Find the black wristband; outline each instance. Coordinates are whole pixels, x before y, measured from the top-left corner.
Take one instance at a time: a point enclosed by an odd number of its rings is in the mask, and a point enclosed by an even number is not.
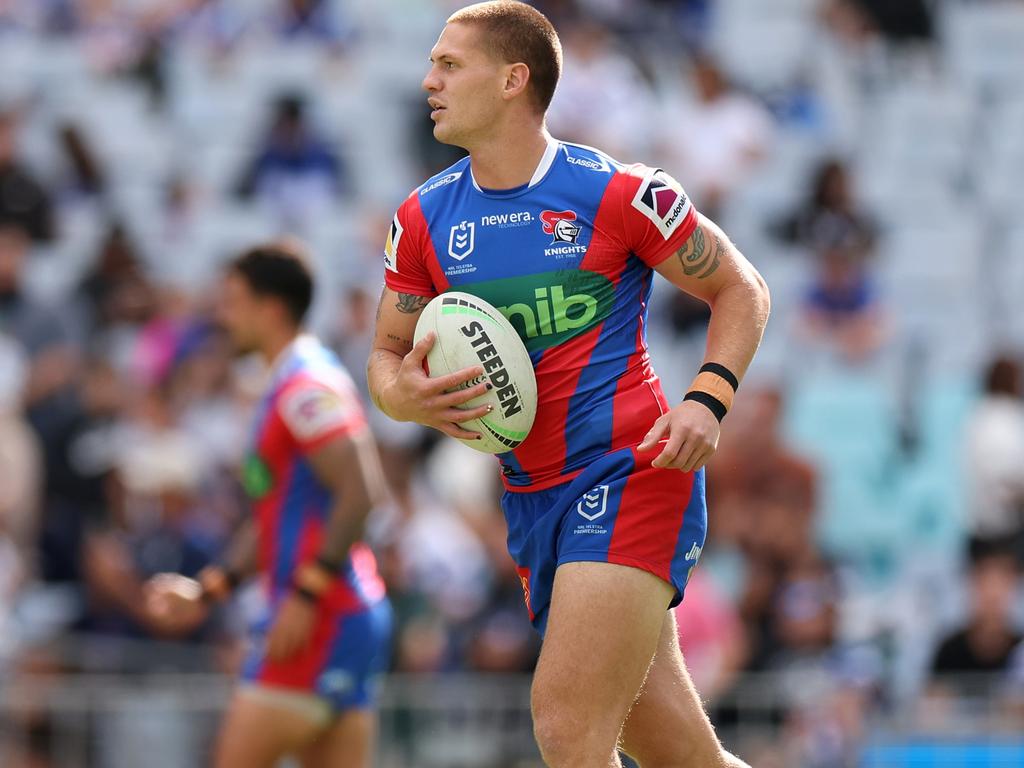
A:
[[[695,401],[707,407],[715,416],[720,423],[727,413],[727,409],[724,403],[723,403],[713,396],[705,392],[699,391],[692,391],[685,394],[684,401]]]
[[[698,372],[709,372],[717,375],[724,379],[732,388],[735,393],[738,389],[740,383],[734,373],[724,366],[717,363],[711,362],[703,365]]]
[[[320,596],[308,588],[297,585],[293,585],[293,590],[296,595],[305,601],[311,604],[315,604],[319,602]]]

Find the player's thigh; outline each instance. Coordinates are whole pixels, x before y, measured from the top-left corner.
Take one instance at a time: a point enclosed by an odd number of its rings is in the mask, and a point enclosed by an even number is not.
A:
[[[274,768],[282,756],[293,753],[314,741],[325,727],[321,719],[296,707],[276,703],[268,696],[255,695],[255,691],[244,688],[237,691],[233,697],[218,737],[214,768]]]
[[[299,753],[302,768],[368,768],[372,766],[376,729],[376,715],[371,709],[351,709],[342,714],[311,744]]]
[[[546,633],[533,682],[532,703],[538,738],[544,738],[546,729],[562,733],[575,733],[581,737],[611,738],[609,749],[614,745],[622,723],[643,681],[658,643],[663,619],[675,589],[651,573],[630,567],[600,562],[571,562],[560,565],[556,571]]]
[[[640,763],[641,768],[715,768],[729,765],[686,668],[679,646],[674,614],[670,611],[665,613],[657,650],[642,690],[624,724],[621,740],[622,749]]]

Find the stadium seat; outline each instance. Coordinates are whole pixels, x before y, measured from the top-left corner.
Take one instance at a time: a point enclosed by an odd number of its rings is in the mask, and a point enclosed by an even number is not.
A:
[[[1024,8],[1018,3],[995,2],[991,3],[944,3],[941,25],[949,67],[954,78],[974,88],[1018,89],[1024,77],[1024,46],[1020,45],[1024,37]]]

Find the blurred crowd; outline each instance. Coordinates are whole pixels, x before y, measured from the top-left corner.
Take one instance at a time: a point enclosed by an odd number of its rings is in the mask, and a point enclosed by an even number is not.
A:
[[[158,645],[140,606],[143,581],[161,570],[193,575],[218,555],[247,508],[236,477],[264,372],[254,360],[236,359],[213,321],[219,263],[253,238],[290,231],[308,239],[321,272],[313,328],[337,351],[363,387],[389,213],[415,183],[449,164],[459,152],[436,144],[416,89],[433,33],[457,3],[306,0],[10,0],[0,3],[0,65],[35,47],[69,59],[90,86],[80,94],[24,65],[0,80],[0,681],[43,672],[234,669],[247,607],[245,596],[183,643],[211,651],[203,657]],[[938,4],[915,0],[794,0],[840,73],[834,80],[800,68],[786,80],[753,87],[709,41],[725,17],[726,0],[553,0],[541,3],[561,32],[567,64],[550,116],[552,134],[665,168],[682,181],[700,210],[720,221],[768,278],[776,299],[775,340],[742,389],[709,471],[710,539],[678,612],[681,640],[695,678],[723,728],[739,715],[729,698],[751,674],[772,673],[781,681],[762,717],[792,738],[763,746],[762,765],[851,766],[874,717],[925,691],[935,724],[978,692],[959,673],[995,675],[984,692],[1020,724],[1024,674],[1019,579],[1024,552],[1024,384],[1016,348],[975,350],[957,370],[963,386],[954,416],[927,408],[929,380],[903,342],[883,251],[892,211],[874,209],[858,187],[848,105],[866,105],[882,80],[941,81]],[[369,531],[398,616],[393,672],[528,673],[539,649],[506,548],[493,460],[431,433],[372,414],[392,492]],[[650,325],[652,352],[670,397],[679,396],[699,362],[707,307],[659,285]],[[393,42],[420,47],[400,71],[341,103],[326,104],[367,72],[366,57],[383,72]],[[267,71],[296,52],[313,52],[320,80],[281,82]],[[232,83],[254,69],[269,79],[254,109],[230,107]],[[777,159],[801,147],[785,194],[774,195]],[[874,385],[894,393],[888,411],[863,394]],[[802,388],[806,376],[841,375],[842,385]],[[856,441],[878,422],[887,442]],[[851,402],[863,403],[865,417],[838,418]],[[942,252],[912,254],[918,260],[958,258]]]

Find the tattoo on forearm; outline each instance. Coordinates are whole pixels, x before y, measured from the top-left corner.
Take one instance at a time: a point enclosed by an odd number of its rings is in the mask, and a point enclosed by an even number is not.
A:
[[[397,293],[398,301],[395,307],[401,312],[407,314],[413,314],[423,309],[429,301],[429,298],[406,293]]]
[[[403,338],[399,336],[390,333],[386,335],[389,340],[394,341],[402,345],[407,346],[413,346],[413,342],[411,340]]]
[[[677,251],[677,255],[687,276],[695,276],[699,279],[707,278],[715,272],[719,266],[721,254],[724,249],[721,239],[717,233],[713,233],[714,242],[709,249],[703,227],[698,227],[688,241]]]

